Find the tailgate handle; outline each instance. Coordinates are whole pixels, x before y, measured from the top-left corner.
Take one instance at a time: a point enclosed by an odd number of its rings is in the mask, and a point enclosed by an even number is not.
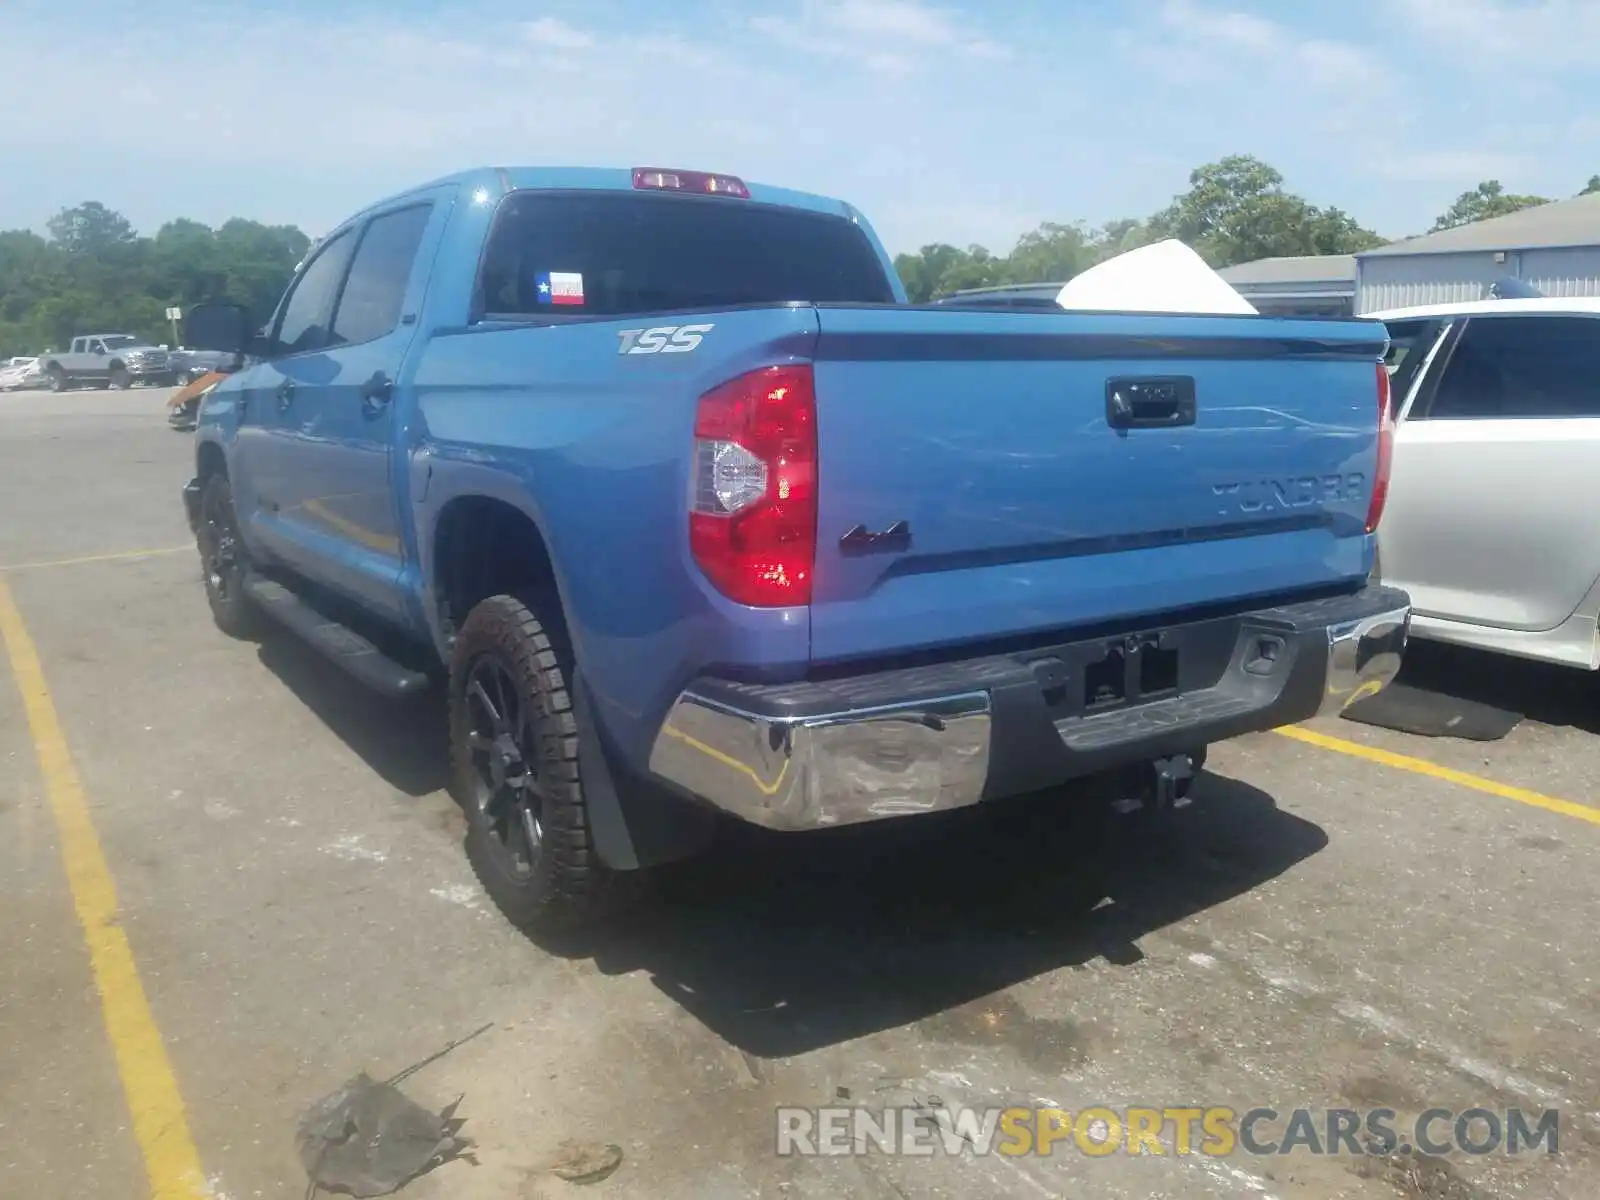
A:
[[[1106,384],[1106,419],[1111,429],[1166,428],[1192,425],[1196,422],[1197,407],[1195,381],[1189,375],[1139,378],[1110,378]]]

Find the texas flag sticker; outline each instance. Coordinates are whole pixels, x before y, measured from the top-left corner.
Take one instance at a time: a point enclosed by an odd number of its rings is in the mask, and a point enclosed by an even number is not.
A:
[[[583,280],[581,273],[563,272],[547,272],[536,275],[537,297],[539,304],[570,305],[584,305]]]

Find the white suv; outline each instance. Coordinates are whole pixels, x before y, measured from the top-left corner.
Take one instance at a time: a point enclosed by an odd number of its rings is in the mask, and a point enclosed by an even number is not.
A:
[[[1393,396],[1398,418],[1389,497],[1377,538],[1382,581],[1409,591],[1413,603],[1412,634],[1592,670],[1600,668],[1597,618],[1600,614],[1600,298],[1538,299],[1491,300],[1370,313],[1390,329]]]

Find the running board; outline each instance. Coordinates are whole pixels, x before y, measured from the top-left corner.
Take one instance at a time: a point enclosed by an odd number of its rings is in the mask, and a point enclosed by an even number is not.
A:
[[[347,626],[332,620],[314,608],[294,592],[275,580],[252,573],[244,582],[244,592],[266,614],[284,626],[365,686],[388,697],[399,698],[414,695],[426,689],[429,683],[428,675],[405,666],[386,655],[367,639]]]

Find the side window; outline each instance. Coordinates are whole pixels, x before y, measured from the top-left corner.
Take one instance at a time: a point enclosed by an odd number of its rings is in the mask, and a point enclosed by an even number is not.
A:
[[[333,321],[331,345],[366,342],[391,332],[398,323],[417,251],[432,211],[432,205],[419,205],[382,215],[369,222],[357,248]]]
[[[90,353],[99,354],[105,353],[104,344],[98,340],[93,340],[88,343],[86,348]]]
[[[1576,316],[1539,316],[1476,317],[1469,320],[1451,356],[1428,413],[1429,419],[1501,419],[1600,416],[1600,320]]]
[[[326,242],[291,285],[271,341],[271,356],[279,357],[322,349],[328,344],[329,321],[354,241],[353,236],[347,231]]]

